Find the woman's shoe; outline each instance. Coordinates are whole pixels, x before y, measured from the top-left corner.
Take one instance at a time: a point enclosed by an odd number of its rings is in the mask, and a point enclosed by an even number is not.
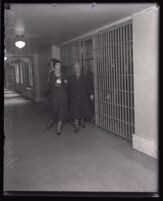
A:
[[[51,121],[53,120],[49,121],[48,126],[47,124],[46,129],[50,129],[53,125],[53,121]]]
[[[57,136],[60,135],[61,135],[61,131],[58,132],[57,130]]]
[[[57,136],[60,135],[61,135],[62,125],[60,129],[57,129]]]

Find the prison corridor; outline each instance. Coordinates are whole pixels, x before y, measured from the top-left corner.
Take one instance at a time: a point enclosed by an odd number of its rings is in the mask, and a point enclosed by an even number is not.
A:
[[[153,192],[157,191],[157,163],[155,159],[133,149],[130,141],[117,135],[108,132],[89,123],[86,124],[86,128],[81,128],[79,133],[74,133],[72,126],[69,124],[64,125],[61,136],[56,136],[55,126],[51,129],[47,131],[46,126],[49,116],[44,102],[37,103],[23,97],[17,92],[5,89],[4,128],[5,139],[4,148],[4,191],[74,191],[119,192]]]

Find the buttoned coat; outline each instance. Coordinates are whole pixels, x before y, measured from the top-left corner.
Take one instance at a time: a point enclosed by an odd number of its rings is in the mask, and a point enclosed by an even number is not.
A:
[[[86,76],[82,74],[82,75],[79,76],[79,79],[77,79],[76,75],[72,75],[69,79],[68,91],[69,93],[69,113],[72,119],[77,118],[87,118],[91,117],[91,113],[89,101],[91,93],[92,94],[93,94],[92,89],[90,85]]]

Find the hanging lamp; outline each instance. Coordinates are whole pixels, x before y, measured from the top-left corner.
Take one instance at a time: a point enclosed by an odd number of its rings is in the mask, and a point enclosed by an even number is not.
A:
[[[21,49],[22,48],[25,46],[25,42],[22,40],[23,36],[21,35],[16,35],[17,41],[16,39],[15,46]]]

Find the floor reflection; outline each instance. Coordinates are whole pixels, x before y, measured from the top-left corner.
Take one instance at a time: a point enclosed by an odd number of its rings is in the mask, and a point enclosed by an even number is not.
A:
[[[4,102],[5,106],[9,105],[22,104],[29,103],[30,101],[31,100],[27,99],[17,92],[7,89],[4,89]]]

